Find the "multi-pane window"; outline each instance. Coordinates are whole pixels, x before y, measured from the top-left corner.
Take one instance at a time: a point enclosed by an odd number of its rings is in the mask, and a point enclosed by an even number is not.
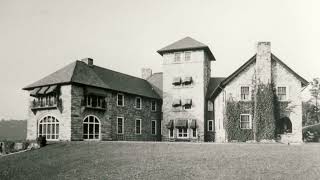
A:
[[[187,138],[188,136],[188,129],[186,128],[178,128],[177,134],[178,138]]]
[[[208,131],[213,131],[214,127],[213,122],[213,120],[208,120]]]
[[[250,114],[241,114],[240,117],[240,128],[243,129],[251,129],[251,119]]]
[[[124,95],[122,94],[117,94],[117,105],[120,106],[124,106]]]
[[[135,100],[135,106],[137,109],[141,109],[141,108],[142,104],[141,106],[142,102],[142,101],[140,97],[137,97]]]
[[[156,134],[156,120],[152,120],[151,123],[151,134],[154,135]]]
[[[46,137],[47,140],[55,140],[59,139],[59,122],[55,117],[51,116],[47,116],[43,118],[39,121],[38,135]]]
[[[123,134],[124,124],[124,118],[122,117],[118,117],[117,120],[117,133],[119,134]]]
[[[99,140],[100,138],[100,122],[98,118],[94,116],[90,115],[86,117],[83,122],[83,139],[88,140]]]
[[[135,133],[137,134],[141,134],[141,119],[136,119],[135,124]]]
[[[249,100],[249,87],[247,86],[242,86],[241,89],[241,100]]]
[[[86,106],[89,107],[98,107],[102,108],[103,104],[103,100],[104,98],[100,96],[89,95],[91,96],[86,96]]]
[[[185,61],[190,61],[191,59],[191,52],[186,52],[184,53],[185,57]]]
[[[181,60],[181,53],[178,52],[174,54],[174,61],[176,62],[180,62]]]
[[[151,111],[156,111],[157,107],[156,105],[156,101],[154,100],[152,100],[151,103]]]
[[[281,101],[287,100],[287,88],[285,87],[277,87],[277,92],[278,100]]]

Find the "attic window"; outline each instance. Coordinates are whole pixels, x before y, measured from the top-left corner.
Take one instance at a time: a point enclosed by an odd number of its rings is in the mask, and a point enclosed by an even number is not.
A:
[[[279,101],[283,101],[287,100],[287,88],[285,87],[277,87],[277,93],[278,99]]]
[[[190,99],[184,99],[183,103],[184,109],[191,109],[192,105],[192,100]]]
[[[242,86],[241,89],[241,99],[242,101],[246,101],[249,100],[249,86]]]

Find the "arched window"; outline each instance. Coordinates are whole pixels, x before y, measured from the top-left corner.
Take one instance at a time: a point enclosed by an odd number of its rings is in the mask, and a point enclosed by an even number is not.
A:
[[[47,140],[58,140],[59,138],[59,120],[58,120],[53,116],[47,116],[43,118],[39,121],[38,134],[40,136],[45,136]]]
[[[92,115],[90,115],[86,117],[83,122],[83,139],[88,140],[99,140],[100,138],[100,122],[98,118]]]

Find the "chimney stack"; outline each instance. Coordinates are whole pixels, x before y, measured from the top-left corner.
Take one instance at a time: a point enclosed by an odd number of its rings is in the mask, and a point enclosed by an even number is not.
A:
[[[85,58],[81,60],[83,62],[90,66],[93,66],[93,59],[91,58]]]
[[[269,42],[258,42],[257,46],[256,63],[256,75],[257,83],[259,83],[266,84],[271,83],[271,43]]]
[[[145,80],[152,76],[152,69],[148,68],[142,68],[141,71],[141,75],[142,79],[146,79]]]

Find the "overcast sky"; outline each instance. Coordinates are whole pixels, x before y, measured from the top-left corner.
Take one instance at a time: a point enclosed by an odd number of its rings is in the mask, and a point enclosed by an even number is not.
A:
[[[93,1],[83,0],[66,1],[58,0],[53,1],[43,0],[36,1],[32,0],[25,1],[5,0],[0,0],[0,75],[1,89],[0,118],[27,119],[27,102],[28,94],[20,89],[25,86],[53,72],[75,60],[87,57],[92,57],[96,65],[108,68],[136,76],[140,76],[140,68],[145,67],[151,67],[155,73],[161,71],[161,56],[155,51],[169,44],[186,36],[192,37],[199,41],[208,44],[217,60],[212,65],[212,76],[228,76],[255,53],[255,42],[260,41],[271,41],[272,52],[299,74],[309,80],[314,77],[319,77],[320,61],[319,57],[320,27],[320,3],[316,0],[312,1],[248,0],[225,0],[195,1],[161,0],[156,1],[146,0],[135,0],[119,1],[97,0]]]

